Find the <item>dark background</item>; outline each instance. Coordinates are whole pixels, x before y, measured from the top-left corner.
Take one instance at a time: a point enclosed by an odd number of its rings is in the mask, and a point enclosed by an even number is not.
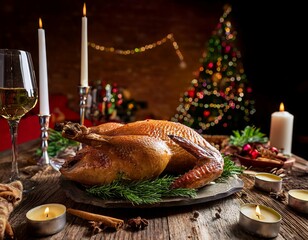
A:
[[[89,80],[103,79],[107,82],[117,82],[128,88],[133,98],[148,102],[148,108],[137,113],[137,118],[141,119],[150,114],[162,119],[169,119],[175,112],[179,98],[189,85],[200,64],[200,59],[209,38],[223,12],[223,7],[226,3],[231,4],[233,25],[238,33],[238,47],[242,54],[242,59],[247,77],[252,85],[256,103],[255,125],[269,135],[271,113],[278,110],[280,102],[284,103],[285,109],[294,115],[294,130],[293,153],[308,158],[308,131],[305,118],[307,106],[308,83],[307,74],[307,40],[304,36],[307,32],[305,9],[301,3],[296,1],[277,2],[267,1],[227,1],[163,0],[150,1],[142,0],[131,1],[127,0],[99,1],[87,1],[88,33],[88,40],[110,47],[129,49],[157,41],[172,31],[188,66],[184,69],[178,68],[178,60],[171,46],[167,44],[139,56],[117,56],[113,54],[99,52],[89,48]],[[78,108],[78,91],[80,68],[80,42],[82,9],[83,1],[70,0],[66,1],[52,0],[41,1],[35,0],[23,1],[11,0],[1,0],[0,5],[0,48],[16,48],[28,50],[32,53],[35,67],[38,73],[38,53],[37,38],[38,18],[42,17],[43,23],[46,33],[49,85],[50,94],[62,93],[67,95],[72,103],[72,108]]]
[[[241,36],[241,50],[243,57],[243,61],[247,75],[254,86],[255,94],[257,101],[257,108],[256,121],[262,128],[269,132],[270,123],[269,114],[279,107],[280,102],[284,103],[285,109],[294,115],[294,138],[292,152],[308,157],[307,142],[308,129],[307,126],[306,113],[308,86],[308,79],[305,69],[307,69],[307,56],[308,52],[306,39],[303,36],[307,23],[305,8],[297,1],[275,2],[251,1],[235,1],[233,7],[233,12],[238,28],[238,35]]]

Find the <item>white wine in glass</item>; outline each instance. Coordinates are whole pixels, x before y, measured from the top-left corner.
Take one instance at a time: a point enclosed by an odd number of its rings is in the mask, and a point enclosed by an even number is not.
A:
[[[8,182],[19,180],[23,183],[24,193],[34,188],[33,183],[28,181],[30,180],[21,179],[18,167],[18,146],[17,144],[18,128],[19,123],[22,117],[33,108],[34,108],[38,100],[38,90],[31,55],[29,52],[23,50],[11,49],[0,49],[0,116],[4,117],[8,122],[10,130],[12,147],[12,168],[10,178]]]

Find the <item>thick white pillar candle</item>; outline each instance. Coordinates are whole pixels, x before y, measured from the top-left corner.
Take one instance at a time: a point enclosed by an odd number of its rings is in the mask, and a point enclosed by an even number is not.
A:
[[[82,27],[81,48],[81,74],[80,85],[83,86],[88,86],[88,47],[87,28],[87,22],[86,11],[86,7],[85,2],[83,8]]]
[[[42,27],[42,21],[40,17],[39,20],[38,38],[39,52],[39,99],[40,111],[40,115],[50,115],[49,104],[48,87],[47,66],[46,49],[45,36],[45,32],[43,28]]]
[[[284,106],[281,102],[279,112],[276,112],[272,113],[271,117],[270,138],[270,145],[275,147],[281,150],[283,154],[291,155],[292,143],[293,130],[293,126],[294,116],[288,112],[284,110]]]

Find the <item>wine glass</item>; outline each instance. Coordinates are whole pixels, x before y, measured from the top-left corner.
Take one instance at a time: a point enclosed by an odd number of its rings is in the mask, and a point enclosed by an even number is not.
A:
[[[9,182],[12,182],[16,180],[20,180],[23,183],[24,193],[34,188],[33,182],[21,178],[18,167],[18,148],[17,144],[18,126],[21,118],[37,104],[38,98],[38,90],[31,55],[29,52],[23,50],[11,49],[0,49],[0,116],[4,117],[8,122],[10,130],[12,149],[12,167]]]

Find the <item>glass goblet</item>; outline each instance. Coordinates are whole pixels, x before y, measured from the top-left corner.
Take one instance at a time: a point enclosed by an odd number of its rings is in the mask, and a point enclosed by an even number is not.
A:
[[[29,52],[23,50],[11,49],[0,49],[0,116],[4,117],[8,122],[10,130],[12,149],[12,167],[9,182],[19,180],[23,183],[24,193],[34,188],[33,183],[21,178],[19,173],[18,164],[18,146],[17,144],[18,128],[19,123],[22,117],[33,108],[34,108],[38,100],[38,90],[31,55]]]

